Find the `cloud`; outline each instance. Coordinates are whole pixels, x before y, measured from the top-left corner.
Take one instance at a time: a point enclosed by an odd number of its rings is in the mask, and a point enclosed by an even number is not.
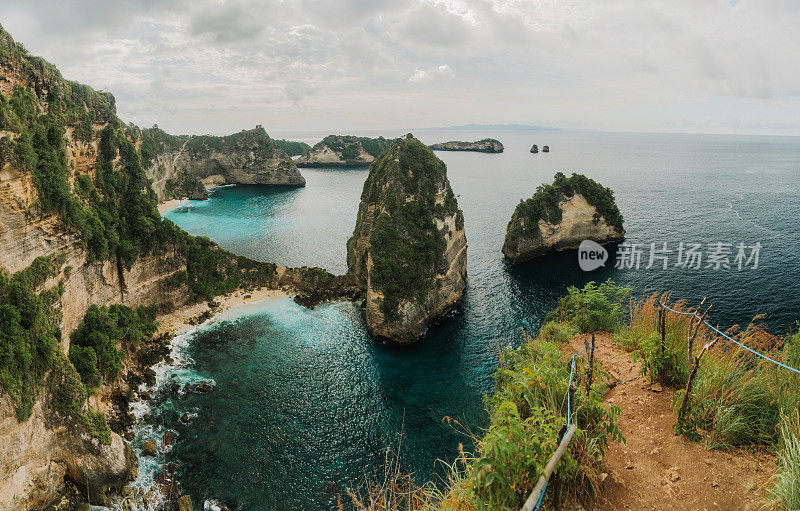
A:
[[[278,129],[343,130],[487,122],[517,122],[616,130],[745,131],[749,129],[800,135],[800,120],[795,114],[800,96],[800,13],[789,0],[748,0],[698,3],[693,0],[610,0],[604,3],[581,0],[263,0],[135,0],[113,3],[97,0],[4,0],[2,25],[31,51],[55,63],[66,77],[114,92],[121,118],[145,125],[157,124],[178,133],[231,132],[258,121]]]
[[[414,83],[427,82],[439,78],[451,78],[455,76],[455,74],[448,64],[443,64],[433,68],[429,71],[420,68],[416,69],[409,78],[409,81]]]
[[[422,69],[418,69],[409,77],[409,81],[414,83],[427,81],[431,80],[430,74],[426,71]]]

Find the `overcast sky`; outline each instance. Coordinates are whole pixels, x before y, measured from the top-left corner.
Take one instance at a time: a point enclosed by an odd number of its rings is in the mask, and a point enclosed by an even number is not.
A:
[[[0,22],[14,38],[58,66],[64,76],[115,93],[120,118],[146,127],[155,123],[173,133],[228,133],[260,123],[270,132],[402,129],[472,123],[517,123],[621,131],[800,134],[800,9],[796,0],[616,0],[355,0],[345,1],[155,0],[117,1],[101,0],[3,0]]]

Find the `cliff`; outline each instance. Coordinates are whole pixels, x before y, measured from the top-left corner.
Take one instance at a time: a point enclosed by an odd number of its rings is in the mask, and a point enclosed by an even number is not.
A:
[[[0,27],[0,355],[0,508],[40,509],[61,500],[66,477],[95,503],[106,503],[106,493],[120,486],[136,472],[137,461],[120,435],[108,429],[117,423],[110,404],[129,398],[139,378],[129,372],[138,341],[98,335],[75,345],[72,334],[91,305],[125,304],[119,314],[134,314],[129,307],[152,306],[165,313],[188,302],[202,301],[241,287],[258,286],[298,290],[308,304],[342,295],[355,298],[361,294],[352,277],[337,277],[317,268],[284,268],[230,254],[206,239],[192,237],[158,215],[156,197],[145,169],[160,165],[163,172],[155,181],[166,190],[168,181],[197,176],[241,182],[275,182],[274,175],[302,185],[297,169],[261,129],[225,137],[175,137],[158,130],[142,130],[117,119],[113,96],[64,79],[54,66],[28,52]],[[117,367],[100,366],[100,356],[120,359]],[[99,366],[103,374],[91,373]],[[93,350],[93,342],[104,351]]]
[[[569,178],[559,171],[552,184],[541,185],[533,196],[517,206],[508,225],[502,252],[510,262],[520,262],[540,256],[552,250],[577,248],[581,241],[588,240],[604,243],[621,240],[624,236],[623,219],[616,204],[611,190],[580,174],[574,174]]]
[[[391,147],[373,163],[363,189],[356,225],[347,247],[348,268],[366,292],[366,320],[369,331],[374,336],[402,343],[414,342],[423,334],[427,326],[460,301],[466,285],[467,246],[463,217],[447,178],[445,164],[417,139],[410,134],[391,143]]]
[[[145,171],[159,200],[184,197],[203,198],[206,194],[205,187],[227,184],[252,184],[282,186],[305,186],[305,181],[294,162],[274,140],[270,138],[262,127],[221,137],[207,136],[173,137],[155,127],[141,131],[138,142],[145,150],[144,156]]]
[[[298,167],[335,166],[368,166],[382,153],[388,148],[391,142],[383,137],[374,138],[350,136],[329,135],[317,144],[306,154],[295,160]]]
[[[496,139],[488,138],[473,142],[453,141],[434,144],[429,146],[432,149],[436,151],[470,151],[492,153],[501,153],[504,149],[503,145]]]

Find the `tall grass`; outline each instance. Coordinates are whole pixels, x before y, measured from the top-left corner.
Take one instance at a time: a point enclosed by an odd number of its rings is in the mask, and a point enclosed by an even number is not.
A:
[[[771,502],[774,506],[782,506],[789,510],[800,509],[800,412],[795,411],[784,416],[780,427],[781,439],[781,447],[778,454],[778,470],[774,478],[775,484],[769,491]]]
[[[671,313],[665,316],[665,338],[663,344],[661,335],[657,330],[659,300],[669,304],[670,294],[652,294],[639,300],[630,300],[628,318],[614,337],[615,343],[623,349],[633,353],[634,358],[642,361],[642,374],[647,375],[652,381],[677,386],[686,384],[691,369],[687,355],[687,338],[689,331],[689,321],[687,316]],[[687,311],[687,306],[683,300],[670,305],[674,310]]]

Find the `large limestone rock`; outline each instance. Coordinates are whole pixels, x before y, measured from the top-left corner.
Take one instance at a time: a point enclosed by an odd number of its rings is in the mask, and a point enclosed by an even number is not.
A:
[[[502,153],[505,147],[496,139],[487,138],[475,142],[453,141],[434,144],[429,146],[432,149],[438,151],[467,151],[493,153]]]
[[[461,300],[466,284],[467,245],[462,216],[446,175],[446,166],[424,145],[410,134],[398,140],[372,164],[362,194],[355,231],[348,243],[348,268],[366,291],[366,320],[369,331],[374,336],[402,343],[413,342],[421,336],[429,325]]]
[[[209,136],[173,137],[159,133],[143,133],[143,137],[153,137],[156,141],[157,150],[146,166],[146,174],[151,179],[153,188],[160,201],[169,198],[169,185],[171,181],[177,182],[185,181],[187,175],[197,179],[206,187],[227,184],[250,184],[284,186],[305,186],[305,181],[295,163],[261,127],[226,136]],[[193,186],[191,190],[194,197],[203,198],[203,191]]]
[[[41,509],[60,499],[65,477],[75,482],[83,495],[89,494],[91,501],[98,504],[108,503],[106,491],[117,488],[136,477],[137,461],[131,449],[118,434],[112,434],[111,445],[104,445],[84,432],[81,428],[50,416],[42,402],[37,402],[34,406],[32,415],[24,422],[18,422],[15,416],[16,405],[11,399],[0,394],[0,486],[0,503],[3,509]]]
[[[294,161],[300,167],[345,166],[369,166],[381,153],[387,149],[391,142],[383,137],[374,138],[350,136],[329,135],[316,145],[306,154]]]
[[[624,238],[623,219],[614,201],[613,191],[584,176],[575,173],[569,178],[558,172],[553,185],[541,185],[534,196],[518,205],[508,225],[505,241],[502,250],[508,260],[516,263],[543,255],[550,251],[577,248],[583,240],[591,240],[600,243],[618,241]]]

